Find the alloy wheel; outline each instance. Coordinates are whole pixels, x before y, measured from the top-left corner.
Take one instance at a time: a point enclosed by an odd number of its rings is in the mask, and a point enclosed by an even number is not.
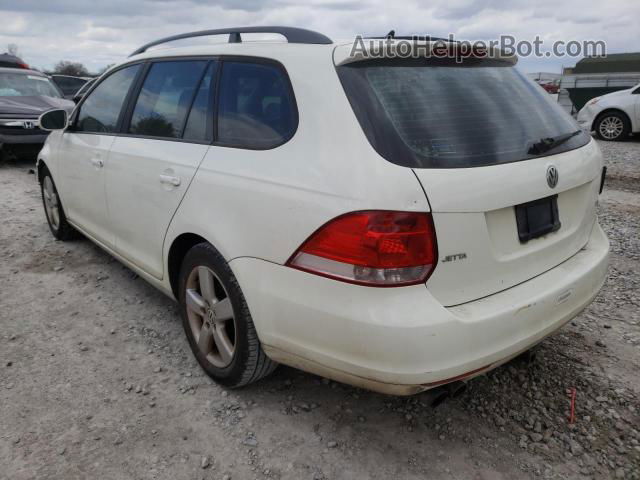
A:
[[[622,133],[624,129],[624,125],[622,119],[616,116],[608,116],[601,121],[599,125],[599,132],[603,138],[610,140],[614,140],[618,138]]]
[[[60,223],[60,218],[58,204],[58,198],[56,193],[50,176],[46,176],[43,183],[43,189],[45,208],[47,216],[54,230],[58,230]]]
[[[219,368],[227,367],[232,362],[236,348],[236,331],[235,314],[228,294],[218,277],[212,270],[204,266],[198,266],[192,270],[187,279],[185,297],[187,315],[193,338],[200,352],[210,363]]]

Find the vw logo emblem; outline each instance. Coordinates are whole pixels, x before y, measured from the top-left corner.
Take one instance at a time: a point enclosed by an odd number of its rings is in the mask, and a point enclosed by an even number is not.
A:
[[[31,121],[24,121],[23,124],[23,128],[26,129],[34,129],[35,127],[35,122]]]
[[[554,165],[550,165],[547,169],[546,174],[546,178],[548,186],[552,189],[556,187],[558,182],[559,176],[557,168]]]

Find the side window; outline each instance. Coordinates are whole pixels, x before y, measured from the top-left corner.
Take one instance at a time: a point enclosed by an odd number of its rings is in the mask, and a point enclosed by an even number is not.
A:
[[[119,70],[112,74],[98,85],[91,93],[82,104],[80,108],[74,130],[80,132],[115,133],[119,116],[126,97],[141,65],[137,64]]]
[[[63,94],[67,95],[68,94],[71,87],[70,83],[67,78],[63,77],[53,77],[54,83],[62,90]]]
[[[70,88],[72,94],[78,91],[87,81],[82,79],[76,78],[72,78],[74,79],[70,79],[70,84],[68,88]]]
[[[154,63],[148,73],[136,102],[128,131],[133,134],[160,137],[176,138],[181,137],[187,114],[208,61],[170,61]]]
[[[54,81],[63,92],[65,96],[73,94],[79,90],[86,82],[86,81],[79,78],[63,77],[53,77]]]
[[[188,117],[183,136],[184,140],[205,141],[211,141],[213,129],[213,100],[212,83],[216,80],[217,62],[212,62],[208,68],[206,73],[201,82],[194,100]]]
[[[285,142],[293,135],[297,126],[297,115],[287,76],[282,69],[270,64],[239,62],[224,62],[220,84],[220,96],[218,112],[218,142],[225,144],[248,148],[272,148]]]

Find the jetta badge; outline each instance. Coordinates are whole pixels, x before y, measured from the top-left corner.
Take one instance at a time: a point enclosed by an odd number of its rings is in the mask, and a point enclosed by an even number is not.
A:
[[[34,129],[35,127],[35,122],[31,121],[24,121],[23,124],[23,128],[26,129]]]
[[[546,179],[549,187],[553,189],[554,188],[555,188],[558,182],[559,176],[557,168],[553,165],[551,165],[547,168],[546,175]]]

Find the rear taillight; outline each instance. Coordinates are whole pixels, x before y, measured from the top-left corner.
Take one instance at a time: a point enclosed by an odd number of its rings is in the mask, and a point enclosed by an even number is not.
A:
[[[19,67],[20,68],[25,69],[29,69],[29,65],[25,63],[18,63]]]
[[[437,256],[436,238],[431,215],[427,213],[384,211],[362,211],[342,215],[324,225],[308,238],[289,260],[287,265],[298,269],[352,283],[383,287],[424,283],[435,267]]]

